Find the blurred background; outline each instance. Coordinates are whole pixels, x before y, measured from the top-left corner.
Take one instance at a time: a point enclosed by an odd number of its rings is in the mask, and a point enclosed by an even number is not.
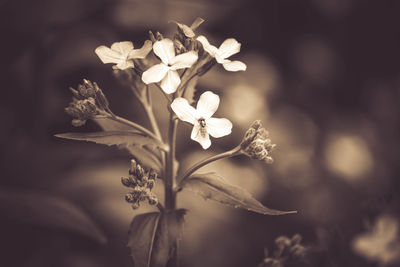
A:
[[[149,0],[145,1],[127,0],[0,0],[2,67],[0,109],[1,174],[0,183],[0,266],[36,266],[81,267],[132,266],[126,242],[129,224],[135,213],[124,200],[125,189],[120,182],[120,176],[127,176],[130,158],[127,152],[105,146],[56,139],[53,134],[76,131],[96,131],[100,128],[91,122],[79,129],[73,127],[64,109],[72,98],[67,87],[75,87],[85,78],[97,82],[109,99],[114,113],[148,126],[140,106],[129,89],[117,82],[109,65],[102,64],[93,51],[98,46],[129,40],[139,48],[147,38],[149,30],[158,31],[171,38],[176,27],[167,21],[174,20],[190,25],[197,16],[206,19],[196,32],[207,36],[212,44],[218,45],[232,36],[242,43],[241,52],[233,57],[247,63],[247,72],[228,73],[219,65],[199,80],[197,90],[212,90],[222,97],[217,116],[231,119],[234,125],[232,135],[214,141],[211,150],[205,151],[189,138],[190,127],[181,124],[177,155],[183,169],[195,160],[229,149],[238,144],[249,125],[256,119],[261,119],[277,148],[273,153],[274,164],[267,165],[241,157],[215,163],[204,169],[217,169],[228,181],[245,188],[268,207],[283,210],[297,210],[299,214],[274,217],[260,215],[219,205],[184,192],[179,198],[179,206],[188,209],[181,252],[182,266],[257,266],[264,258],[264,247],[273,252],[275,239],[280,235],[293,236],[296,232],[303,236],[303,244],[310,248],[310,266],[397,266],[400,252],[399,226],[399,161],[400,48],[400,4],[396,0],[374,1],[350,0],[267,0],[261,1],[229,0]],[[160,105],[156,111],[161,125],[166,128],[165,107]],[[144,205],[138,213],[153,209]]]

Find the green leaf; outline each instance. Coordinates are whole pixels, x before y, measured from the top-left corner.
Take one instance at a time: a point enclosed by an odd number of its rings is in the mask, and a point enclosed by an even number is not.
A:
[[[205,199],[209,199],[237,208],[246,209],[258,213],[266,215],[281,215],[285,214],[296,213],[296,211],[282,211],[270,209],[261,204],[261,203],[252,197],[249,192],[242,188],[227,182],[221,177],[215,173],[207,173],[203,174],[194,174],[184,183],[183,187],[188,189],[200,195]]]
[[[126,148],[135,159],[138,162],[143,166],[157,170],[160,174],[163,168],[162,167],[160,154],[156,152],[153,148],[137,146],[128,146]],[[125,131],[129,130],[133,133],[138,133],[136,134],[143,135],[139,132],[130,130],[131,128],[119,122],[106,118],[97,117],[93,120],[97,123],[106,131]]]
[[[152,267],[165,267],[176,249],[177,240],[181,239],[182,234],[183,230],[184,216],[187,210],[181,209],[174,211],[170,211],[163,213],[160,219],[159,226],[156,233],[156,241],[152,257]]]
[[[155,242],[156,232],[158,228],[159,222],[161,215],[159,212],[152,212],[138,215],[134,218],[131,224],[128,236],[128,246],[131,251],[131,256],[135,267],[151,267],[152,254]]]
[[[131,130],[132,132],[132,128],[120,122],[113,120],[108,117],[100,117],[98,116],[93,119],[103,130],[108,131],[114,131],[112,130],[122,131]],[[136,132],[139,133],[139,131]]]
[[[159,148],[163,150],[167,149],[165,145],[159,141],[144,135],[135,132],[127,131],[100,131],[102,132],[82,133],[70,133],[56,134],[55,136],[60,138],[76,140],[93,142],[110,146],[115,145],[125,148],[132,146],[139,146],[152,145]]]
[[[131,250],[131,254],[135,267],[165,267],[174,249],[174,241],[180,238],[182,232],[183,218],[185,211],[184,209],[164,213],[154,212],[137,215],[133,220],[130,227],[128,245]]]
[[[0,211],[3,219],[9,218],[8,219],[26,223],[47,226],[67,230],[79,233],[89,237],[101,243],[106,243],[107,240],[104,234],[86,213],[76,205],[65,199],[36,192],[2,188],[0,191]]]

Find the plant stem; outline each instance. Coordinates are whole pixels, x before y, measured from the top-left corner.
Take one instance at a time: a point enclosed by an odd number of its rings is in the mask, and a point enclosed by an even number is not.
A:
[[[156,136],[162,141],[162,136],[159,129],[157,121],[156,121],[152,107],[152,104],[149,89],[147,85],[146,88],[146,95],[147,95],[146,99],[146,103],[142,102],[142,104],[147,115],[151,126]]]
[[[109,116],[106,117],[117,122],[124,124],[141,132],[149,136],[150,137],[154,138],[154,139],[163,142],[157,136],[147,129],[140,125],[126,119],[113,114]]]
[[[183,176],[179,183],[178,187],[175,191],[180,191],[181,190],[183,186],[185,181],[187,180],[189,176],[202,167],[210,163],[220,159],[232,157],[238,155],[242,153],[241,150],[240,146],[238,146],[230,150],[205,159],[197,163],[190,168],[188,170]]]
[[[174,115],[172,111],[170,114],[170,120],[168,133],[169,143],[170,148],[168,154],[167,153],[165,176],[165,206],[166,212],[174,212],[176,208],[176,194],[174,190],[175,184],[175,173],[176,175],[175,166],[175,160],[176,138],[176,132],[178,121]],[[174,236],[175,240],[171,240],[171,247],[169,248],[172,254],[167,264],[168,267],[178,267],[178,240]],[[169,226],[169,230],[171,229]]]

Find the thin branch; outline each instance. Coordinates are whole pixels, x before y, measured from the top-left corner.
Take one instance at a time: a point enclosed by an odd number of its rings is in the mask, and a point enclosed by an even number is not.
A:
[[[210,157],[203,160],[197,163],[188,169],[186,173],[185,173],[180,181],[178,186],[175,191],[180,191],[188,177],[196,171],[206,165],[212,162],[225,158],[233,157],[234,156],[242,154],[240,146],[238,146],[230,150]]]

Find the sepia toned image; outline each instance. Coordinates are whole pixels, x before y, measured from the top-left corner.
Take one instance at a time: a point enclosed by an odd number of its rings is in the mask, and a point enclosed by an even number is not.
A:
[[[0,184],[0,267],[13,267],[381,267],[400,267],[400,184],[399,180],[400,138],[400,3],[393,0],[196,0],[0,0],[2,64],[0,110],[1,173]]]

